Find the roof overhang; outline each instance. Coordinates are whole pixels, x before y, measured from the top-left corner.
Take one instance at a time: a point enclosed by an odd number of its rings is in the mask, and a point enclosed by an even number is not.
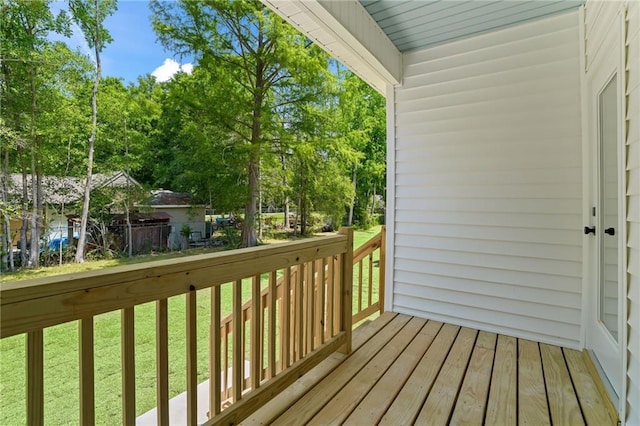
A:
[[[447,1],[423,0],[261,0],[265,5],[283,18],[384,95],[388,84],[396,85],[401,83],[403,71],[402,56],[403,52],[419,50],[515,25],[577,8],[584,4],[584,0],[455,0]]]
[[[323,0],[260,0],[268,7],[283,18],[366,81],[380,93],[385,94],[387,84],[400,84],[402,75],[402,55],[361,4],[356,0],[331,1]]]

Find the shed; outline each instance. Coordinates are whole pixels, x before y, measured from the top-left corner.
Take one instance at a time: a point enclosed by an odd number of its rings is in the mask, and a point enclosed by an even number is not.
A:
[[[193,204],[191,194],[187,193],[174,192],[169,190],[161,189],[152,191],[148,203],[137,205],[141,210],[150,212],[154,214],[163,213],[170,217],[169,224],[171,227],[171,231],[168,237],[168,247],[175,249],[182,247],[182,238],[181,231],[184,225],[189,227],[191,233],[200,233],[201,238],[205,236],[205,205]]]

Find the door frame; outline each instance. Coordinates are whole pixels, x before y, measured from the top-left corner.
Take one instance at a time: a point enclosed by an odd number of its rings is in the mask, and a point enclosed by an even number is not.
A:
[[[618,244],[618,307],[619,315],[618,324],[619,336],[618,340],[619,358],[618,381],[620,385],[613,395],[606,375],[603,379],[612,400],[617,407],[620,419],[625,419],[626,395],[626,367],[627,329],[626,325],[627,311],[627,230],[626,217],[627,207],[626,150],[625,39],[625,8],[621,4],[615,18],[616,25],[612,25],[600,41],[600,46],[590,64],[586,63],[586,44],[584,6],[580,11],[581,66],[582,120],[583,142],[583,226],[599,226],[601,212],[597,212],[596,218],[592,217],[592,207],[597,205],[600,210],[598,196],[600,175],[599,164],[599,126],[594,126],[594,120],[599,120],[599,110],[593,105],[592,86],[593,75],[607,74],[601,87],[596,88],[600,93],[615,72],[616,77],[618,113],[617,121],[618,139],[618,203],[619,217],[616,231],[619,235]],[[598,242],[602,235],[602,229],[596,229],[597,236],[583,235],[583,298],[582,331],[583,347],[591,352],[590,326],[597,315],[599,268]],[[605,375],[595,358],[594,360],[600,374]],[[606,62],[613,55],[614,60]]]

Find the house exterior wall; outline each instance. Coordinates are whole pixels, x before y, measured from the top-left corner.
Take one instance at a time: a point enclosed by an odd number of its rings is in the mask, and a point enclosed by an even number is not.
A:
[[[392,310],[571,347],[581,347],[582,262],[582,164],[580,100],[580,55],[577,11],[429,49],[405,54],[403,85],[395,89],[395,161],[394,166],[395,206]]]
[[[640,2],[630,0],[627,11],[626,52],[627,79],[626,84],[627,107],[626,118],[627,132],[626,136],[627,152],[627,224],[628,269],[627,328],[628,343],[627,358],[627,425],[640,425]]]
[[[626,395],[625,420],[627,425],[640,425],[640,245],[640,3],[636,1],[623,2],[587,1],[585,8],[585,36],[586,66],[588,70],[603,45],[609,30],[621,26],[620,14],[624,17],[624,25],[622,29],[624,48],[622,65],[626,71],[623,82],[625,99],[623,102],[625,123],[623,135],[626,148],[626,226],[627,265],[624,265],[627,274],[626,321],[627,344],[626,357]]]

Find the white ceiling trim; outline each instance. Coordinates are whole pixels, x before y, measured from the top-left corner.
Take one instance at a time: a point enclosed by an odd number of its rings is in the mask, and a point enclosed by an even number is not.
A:
[[[319,0],[261,0],[267,7],[286,20],[329,53],[352,70],[382,94],[386,96],[386,86],[398,84],[402,81],[402,55],[380,28],[362,5],[356,0],[335,1]]]

